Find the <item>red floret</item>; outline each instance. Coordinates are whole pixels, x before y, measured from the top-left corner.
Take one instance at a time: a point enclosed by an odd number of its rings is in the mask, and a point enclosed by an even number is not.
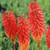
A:
[[[21,17],[18,17],[17,19],[18,25],[17,23],[18,28],[17,26],[18,30],[17,31],[18,41],[23,44],[27,43],[29,40],[30,42],[29,37],[30,39],[29,27],[29,22],[27,18],[24,18],[24,15],[21,16],[19,15],[17,15]]]
[[[46,33],[46,42],[49,49],[50,47],[50,27],[49,25]]]
[[[29,44],[30,38],[29,40],[30,36],[29,29],[30,31],[29,26],[30,28],[29,23],[29,22],[27,18],[26,17],[25,19],[23,14],[22,16],[20,15],[17,16],[21,16],[17,18],[17,23],[18,21],[17,27],[18,25],[17,29],[18,27],[17,31],[18,41],[20,48],[20,50],[29,50]]]
[[[29,13],[28,17],[29,15],[29,20],[30,22],[32,35],[34,40],[38,42],[39,41],[40,41],[42,37],[45,30],[45,26],[43,20],[44,22],[44,17],[42,12],[42,8],[41,10],[39,3],[38,5],[37,1],[33,2],[32,1],[29,5]]]
[[[17,26],[15,17],[14,12],[10,11],[9,12],[7,11],[6,10],[4,14],[2,14],[3,19],[3,23],[5,31],[6,31],[6,34],[13,42],[16,38]]]

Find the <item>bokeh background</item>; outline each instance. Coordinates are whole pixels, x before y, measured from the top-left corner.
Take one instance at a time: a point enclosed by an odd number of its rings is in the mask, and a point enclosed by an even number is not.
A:
[[[27,16],[28,18],[29,7],[29,3],[35,1],[37,1],[40,5],[40,6],[43,10],[44,19],[46,20],[44,20],[46,29],[47,31],[47,26],[50,25],[50,0],[0,0],[0,50],[13,50],[12,42],[11,42],[9,38],[7,38],[7,36],[5,34],[4,28],[2,22],[2,13],[3,15],[4,11],[8,11],[13,10],[13,11],[15,14],[16,19],[18,16],[16,15],[20,15],[24,14],[26,18]],[[41,41],[41,49],[44,50],[50,50],[50,48],[47,47],[45,34],[44,32],[43,37]],[[38,50],[38,48],[37,43],[32,39],[32,35],[31,37],[30,40],[31,38],[30,46],[29,50]],[[15,43],[16,41],[16,50],[20,50],[17,38],[16,37]]]

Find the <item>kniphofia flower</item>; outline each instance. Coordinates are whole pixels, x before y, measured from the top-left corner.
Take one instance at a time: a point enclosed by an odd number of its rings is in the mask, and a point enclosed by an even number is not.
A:
[[[10,38],[10,40],[15,41],[16,37],[17,27],[15,16],[13,11],[12,13],[12,9],[11,11],[7,12],[9,11],[5,11],[5,13],[3,15],[2,13],[3,21],[4,28],[6,32],[5,32],[8,38]]]
[[[25,19],[23,14],[22,16],[20,15],[17,16],[21,16],[17,18],[17,23],[18,21],[17,27],[18,25],[17,29],[19,29],[17,31],[18,35],[17,33],[19,45],[20,46],[20,50],[29,50],[29,43],[30,39],[28,38],[30,38],[29,27],[29,22],[27,18],[26,17]]]
[[[50,27],[49,25],[46,33],[46,42],[49,49],[50,47]]]
[[[29,17],[31,28],[31,32],[34,40],[38,43],[40,43],[41,40],[43,36],[43,34],[45,30],[45,26],[43,20],[44,22],[44,17],[42,12],[42,8],[41,10],[39,3],[38,5],[37,1],[33,2],[32,1],[29,5]]]

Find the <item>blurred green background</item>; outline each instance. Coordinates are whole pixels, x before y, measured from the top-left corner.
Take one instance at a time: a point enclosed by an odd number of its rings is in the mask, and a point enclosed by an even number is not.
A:
[[[18,17],[17,14],[20,15],[24,14],[26,18],[27,16],[28,18],[29,7],[29,3],[35,1],[37,1],[40,5],[43,10],[44,19],[46,20],[44,20],[46,29],[49,24],[50,26],[50,16],[49,18],[50,14],[50,0],[0,0],[0,50],[13,50],[12,42],[11,42],[9,38],[8,39],[6,35],[5,34],[5,33],[2,22],[2,15],[1,14],[5,12],[3,11],[7,11],[8,9],[8,11],[13,10],[14,14],[15,12],[16,19]],[[41,49],[44,50],[50,50],[48,47],[47,49],[46,40],[45,34],[44,32],[43,37],[41,41]],[[30,40],[31,38],[30,46],[29,50],[38,50],[38,48],[37,43],[32,39],[32,35],[31,37]],[[18,40],[17,39],[15,40],[16,44],[16,50],[19,50],[20,49],[18,44]]]

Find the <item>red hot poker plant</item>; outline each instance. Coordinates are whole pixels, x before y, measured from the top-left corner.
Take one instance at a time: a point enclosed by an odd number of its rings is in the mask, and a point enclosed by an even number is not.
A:
[[[30,36],[29,29],[29,23],[27,18],[24,18],[24,15],[20,16],[21,15],[17,15],[21,17],[17,18],[18,25],[17,23],[18,28],[17,26],[18,30],[17,29],[18,33],[17,31],[18,34],[16,35],[18,36],[18,40],[20,48],[20,50],[29,50],[29,43],[30,39],[29,41]]]
[[[7,11],[6,10],[4,14],[2,14],[3,20],[3,22],[4,28],[6,32],[5,32],[8,38],[10,38],[10,39],[13,43],[14,46],[14,42],[16,38],[17,26],[15,17],[14,12],[10,11],[9,12]],[[14,49],[15,50],[15,46]]]
[[[29,17],[31,28],[32,26],[31,30],[33,38],[36,42],[37,42],[38,46],[43,36],[43,34],[45,30],[45,26],[43,20],[44,22],[44,17],[42,12],[42,8],[41,10],[39,3],[38,5],[37,1],[33,2],[32,1],[29,5]]]
[[[50,26],[48,26],[48,29],[46,33],[46,39],[47,41],[46,42],[49,49],[50,47]]]

